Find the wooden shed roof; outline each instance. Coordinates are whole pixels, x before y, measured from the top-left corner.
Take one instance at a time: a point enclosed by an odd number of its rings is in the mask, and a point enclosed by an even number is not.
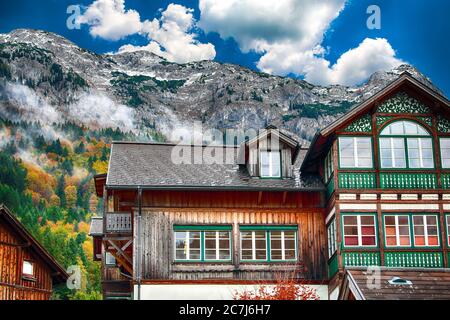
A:
[[[53,272],[52,277],[55,282],[60,283],[65,282],[69,276],[65,270],[45,248],[30,234],[16,217],[12,213],[7,207],[0,203],[0,223],[5,223],[21,237],[26,244],[28,244],[30,249],[48,265]]]
[[[360,268],[352,268],[346,270],[343,281],[340,288],[339,299],[342,300],[354,299],[359,300],[450,300],[450,269],[431,269],[391,268],[381,267],[376,269]]]

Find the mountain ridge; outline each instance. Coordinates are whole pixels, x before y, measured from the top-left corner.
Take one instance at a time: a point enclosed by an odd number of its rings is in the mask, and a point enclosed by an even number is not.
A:
[[[435,89],[430,80],[411,65],[401,65],[389,71],[377,71],[363,84],[353,87],[339,85],[325,86],[312,85],[303,80],[274,76],[251,70],[241,66],[210,61],[204,61],[179,64],[170,62],[152,53],[144,51],[115,54],[96,54],[80,47],[59,35],[45,31],[25,29],[16,29],[7,34],[0,34],[0,103],[7,107],[0,110],[0,116],[11,120],[19,116],[45,122],[72,121],[94,127],[118,127],[128,130],[142,132],[149,130],[160,132],[170,139],[171,133],[178,129],[189,131],[195,121],[201,121],[206,128],[229,129],[260,129],[270,123],[294,133],[305,143],[311,140],[317,129],[327,125],[353,106],[369,98],[405,71]]]

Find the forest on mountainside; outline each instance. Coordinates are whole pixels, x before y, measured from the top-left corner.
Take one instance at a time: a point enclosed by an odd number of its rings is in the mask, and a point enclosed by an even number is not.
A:
[[[69,299],[84,300],[101,299],[101,283],[100,264],[93,261],[93,245],[92,238],[88,236],[91,217],[97,213],[101,214],[103,206],[102,200],[95,195],[93,176],[107,171],[111,141],[117,140],[135,140],[139,139],[132,133],[110,128],[96,130],[72,123],[54,124],[50,127],[37,123],[8,121],[0,118],[0,203],[4,203],[19,219],[37,240],[66,268],[76,265],[80,268],[82,277],[81,290],[68,290],[64,284],[54,289],[53,299]],[[145,137],[150,140],[161,139],[161,137]]]

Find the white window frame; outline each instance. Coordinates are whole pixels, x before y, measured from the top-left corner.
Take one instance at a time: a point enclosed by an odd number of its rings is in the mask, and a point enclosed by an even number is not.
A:
[[[188,231],[188,230],[179,231],[175,230],[174,233],[174,255],[175,261],[201,261],[202,254],[201,231],[193,230]],[[198,259],[191,259],[190,256],[190,236],[191,232],[195,232],[200,234],[200,240],[199,238],[200,244],[200,254]],[[182,233],[180,232],[185,232],[185,236],[184,240],[186,241],[186,259],[179,259],[176,254],[177,252],[176,242],[177,240],[176,234],[177,232]]]
[[[383,216],[384,224],[384,228],[385,246],[390,248],[401,247],[411,247],[413,242],[413,240],[411,236],[411,220],[409,215],[405,215],[399,214],[400,215],[392,214],[388,214]],[[396,241],[396,245],[388,245],[387,243],[386,224],[386,217],[394,217],[395,221]],[[409,245],[401,245],[400,242],[400,232],[399,217],[407,217],[408,219],[408,227]]]
[[[260,176],[263,178],[281,178],[282,176],[282,165],[281,152],[278,150],[263,150],[265,151],[260,151],[260,167],[259,165],[260,172]],[[269,175],[263,175],[262,166],[262,156],[263,152],[268,154],[269,164]],[[278,176],[273,175],[274,164],[273,162],[272,153],[278,153],[280,161],[279,162],[279,175],[276,175]]]
[[[343,241],[344,247],[349,248],[363,247],[368,248],[374,248],[378,247],[378,246],[377,223],[375,215],[367,214],[346,214],[342,216],[342,219]],[[345,228],[344,217],[348,217],[346,216],[356,216],[357,218],[357,223],[358,241],[358,245],[346,245],[345,243],[345,239],[346,235],[345,232]],[[375,234],[373,235],[375,239],[375,244],[373,245],[363,245],[362,242],[362,230],[361,217],[369,217],[373,218],[374,224],[374,230]]]
[[[282,259],[273,259],[272,256],[272,246],[270,246],[269,254],[270,256],[270,261],[296,261],[297,259],[297,251],[298,253],[297,244],[297,231],[293,230],[268,230],[269,234],[269,241],[271,245],[272,237],[272,231],[280,231],[281,233],[281,247]],[[285,236],[285,232],[294,232],[294,243],[295,249],[294,254],[296,258],[294,259],[286,259],[285,237]],[[267,245],[266,248],[267,250]]]
[[[331,222],[328,226],[327,230],[328,240],[328,249],[329,259],[337,252],[336,229],[336,220],[334,217]]]
[[[200,248],[204,255],[204,261],[230,261],[231,259],[231,231],[229,230],[204,230],[203,233],[204,231],[203,247]],[[214,259],[207,259],[206,256],[206,233],[208,233],[209,232],[215,232],[215,248],[216,258]],[[228,258],[222,259],[220,259],[220,249],[224,250],[226,248],[220,248],[220,238],[219,236],[220,232],[227,232],[228,234],[229,247],[228,248],[229,254]],[[212,249],[207,249],[210,250]]]
[[[240,257],[241,261],[268,261],[268,255],[267,244],[268,246],[267,239],[267,230],[241,230],[240,233]],[[243,259],[242,254],[242,240],[243,242],[242,232],[251,232],[252,234],[252,259]],[[264,232],[265,234],[264,238],[265,244],[266,258],[264,259],[256,259],[256,239],[255,232]]]
[[[23,262],[22,269],[22,274],[26,276],[34,276],[34,264],[33,262],[28,260],[24,260]],[[32,273],[28,272],[25,271],[29,269],[27,268],[31,268],[31,272]]]
[[[366,137],[358,136],[360,137],[355,137],[347,136],[349,137],[342,136],[340,137],[339,138],[339,164],[340,168],[348,169],[349,168],[356,168],[369,169],[373,168],[373,145],[372,138],[370,137]],[[353,144],[354,148],[353,153],[354,166],[344,166],[342,163],[342,159],[341,140],[343,140],[344,139],[353,139]],[[364,140],[362,139],[370,141],[370,153],[371,165],[369,166],[360,166],[359,164],[358,149],[358,140]]]
[[[444,166],[444,163],[443,158],[444,160],[443,154],[442,141],[445,141],[443,140],[450,142],[450,138],[446,137],[442,137],[440,138],[439,139],[439,145],[440,153],[441,163],[441,167],[446,169],[450,168],[450,164],[449,166]],[[450,162],[450,158],[446,158],[449,162]],[[450,149],[449,147],[449,151],[450,153]]]
[[[415,214],[413,215],[412,216],[412,225],[413,235],[414,247],[422,247],[420,248],[427,247],[439,247],[440,243],[439,216],[434,214],[424,214],[426,215],[420,214]],[[436,221],[437,233],[436,235],[438,240],[438,244],[436,245],[430,245],[428,241],[428,225],[426,217],[429,217],[427,216],[431,216],[435,217]],[[425,245],[417,245],[415,239],[415,228],[414,217],[422,217],[423,226],[424,230]]]

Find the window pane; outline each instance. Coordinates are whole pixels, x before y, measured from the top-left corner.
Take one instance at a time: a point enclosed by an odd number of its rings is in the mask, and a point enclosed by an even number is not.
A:
[[[450,138],[441,138],[440,140],[440,144],[442,163],[442,167],[445,168],[450,168]]]
[[[23,272],[21,273],[28,275],[33,275],[33,263],[28,261],[24,261],[23,264]]]
[[[261,176],[265,177],[269,177],[270,175],[270,160],[269,153],[267,152],[261,152],[261,160],[260,158],[261,164]]]
[[[347,225],[355,225],[356,227],[357,223],[357,216],[353,216],[347,215],[348,216],[344,216],[344,224]]]
[[[272,163],[272,177],[277,177],[281,176],[281,171],[280,167],[281,165],[280,152],[276,151],[272,152],[271,151]]]
[[[344,240],[345,246],[357,246],[358,244],[358,237],[356,236],[344,236]]]
[[[363,236],[362,239],[362,245],[365,246],[374,246],[376,243],[375,237],[374,236],[370,237],[366,236]]]
[[[339,138],[339,145],[340,165],[343,167],[355,167],[354,150],[355,152],[354,139],[352,138],[344,137],[340,137],[342,138]]]

